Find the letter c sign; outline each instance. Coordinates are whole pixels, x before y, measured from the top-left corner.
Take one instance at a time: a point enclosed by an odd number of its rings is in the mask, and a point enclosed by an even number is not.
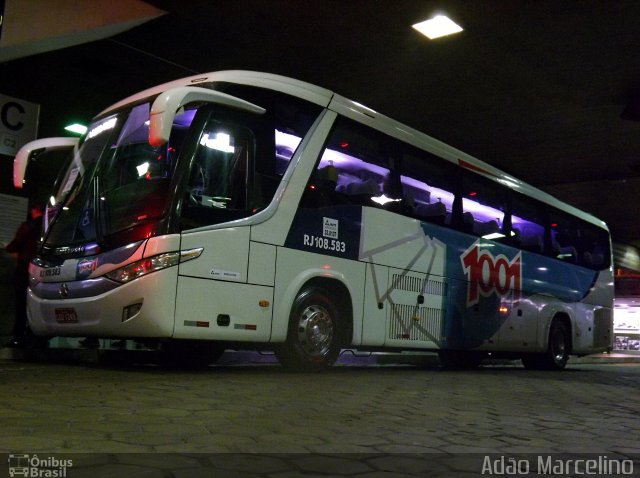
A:
[[[12,131],[18,131],[24,127],[24,123],[18,119],[20,116],[25,114],[25,108],[19,103],[11,101],[4,103],[0,109],[0,121],[5,128]]]
[[[0,94],[0,155],[8,155],[13,156],[17,153],[18,149],[28,142],[34,140],[37,134],[40,105],[5,95]]]

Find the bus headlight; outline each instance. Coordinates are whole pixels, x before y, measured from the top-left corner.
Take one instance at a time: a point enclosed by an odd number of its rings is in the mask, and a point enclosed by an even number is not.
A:
[[[194,259],[200,256],[202,252],[202,248],[165,253],[143,259],[114,270],[106,274],[108,278],[121,283],[127,283],[133,280],[153,272],[171,267],[179,263]]]

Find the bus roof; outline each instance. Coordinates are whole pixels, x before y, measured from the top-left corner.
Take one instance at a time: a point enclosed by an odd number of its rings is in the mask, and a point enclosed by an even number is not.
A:
[[[284,76],[267,73],[239,70],[228,70],[195,75],[165,83],[142,91],[114,104],[100,113],[101,116],[131,103],[156,95],[173,88],[188,86],[196,86],[202,83],[219,82],[226,82],[254,86],[281,92],[303,99],[365,124],[386,134],[404,141],[497,182],[511,189],[555,207],[609,231],[606,223],[590,214],[561,201],[549,194],[516,178],[493,166],[411,127],[403,124],[354,101],[350,100],[322,87]]]

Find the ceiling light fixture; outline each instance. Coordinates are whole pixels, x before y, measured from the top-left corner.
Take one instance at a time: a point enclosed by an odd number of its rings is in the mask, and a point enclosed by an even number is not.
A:
[[[461,27],[445,15],[438,15],[430,19],[413,25],[411,26],[430,39],[434,39],[463,31]]]
[[[75,123],[76,124],[71,124],[65,127],[64,129],[70,132],[82,135],[87,131],[87,127],[86,126]]]

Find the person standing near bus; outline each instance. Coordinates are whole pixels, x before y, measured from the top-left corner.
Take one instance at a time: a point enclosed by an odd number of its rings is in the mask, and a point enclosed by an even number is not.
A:
[[[27,340],[28,335],[26,304],[26,296],[29,279],[29,274],[28,270],[31,259],[35,256],[37,244],[42,229],[43,209],[42,204],[32,204],[28,219],[20,225],[13,240],[6,247],[6,251],[15,256],[17,260],[14,283],[15,295],[15,317],[13,339],[8,345],[15,347],[21,347],[25,345]]]

